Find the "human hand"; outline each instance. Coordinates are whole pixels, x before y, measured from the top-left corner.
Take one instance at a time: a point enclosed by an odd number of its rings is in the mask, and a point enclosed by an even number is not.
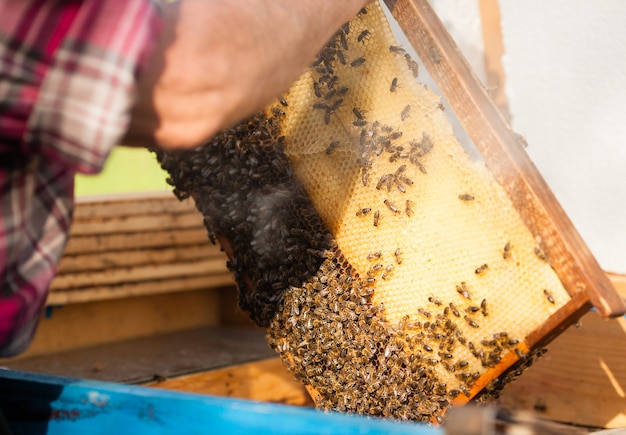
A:
[[[221,129],[229,126],[260,110],[288,87],[302,72],[338,28],[356,14],[369,0],[185,0],[166,5],[163,31],[152,58],[139,83],[139,97],[124,144],[155,144],[167,148],[197,146]]]

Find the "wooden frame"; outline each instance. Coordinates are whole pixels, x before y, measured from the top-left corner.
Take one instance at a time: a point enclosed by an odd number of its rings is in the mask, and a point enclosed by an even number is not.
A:
[[[603,317],[615,317],[625,314],[626,306],[578,233],[540,174],[524,150],[525,142],[515,134],[465,59],[427,0],[385,0],[386,4],[457,117],[484,160],[487,167],[501,185],[528,228],[535,237],[571,298],[566,304],[526,337],[520,349],[524,353],[539,349],[560,334],[594,306]],[[456,405],[464,403],[521,360],[521,353],[510,352],[497,365],[478,379],[471,389],[470,396],[459,396],[455,401]]]
[[[56,305],[146,295],[215,288],[234,284],[234,279],[226,267],[226,257],[219,247],[210,243],[200,215],[191,200],[180,202],[169,191],[154,194],[103,196],[88,198],[80,198],[77,202],[69,238],[57,275],[52,283],[47,305]]]
[[[503,187],[527,226],[538,239],[565,287],[573,298],[566,316],[587,310],[592,303],[604,317],[618,316],[626,313],[626,306],[615,290],[534,165],[525,152],[519,138],[514,133],[464,58],[427,0],[384,0],[463,126],[484,159],[489,169]]]

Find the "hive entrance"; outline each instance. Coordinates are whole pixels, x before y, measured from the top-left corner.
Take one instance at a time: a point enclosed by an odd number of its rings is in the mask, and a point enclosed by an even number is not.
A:
[[[169,170],[179,195],[192,195],[204,217],[210,234],[224,242],[241,291],[240,303],[267,332],[268,340],[295,376],[311,388],[319,407],[420,421],[440,420],[450,403],[463,403],[480,393],[488,394],[521,372],[514,365],[529,365],[543,342],[589,304],[585,293],[565,288],[573,281],[559,276],[545,250],[545,240],[537,240],[505,189],[482,163],[471,161],[454,136],[439,97],[415,80],[416,64],[396,45],[380,6],[374,3],[338,31],[311,68],[265,113],[222,133],[201,149],[180,153],[159,153],[163,166]]]

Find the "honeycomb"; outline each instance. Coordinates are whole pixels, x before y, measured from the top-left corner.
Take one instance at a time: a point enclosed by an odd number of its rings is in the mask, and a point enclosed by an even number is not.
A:
[[[440,98],[416,79],[418,67],[402,47],[396,45],[381,7],[375,2],[337,32],[311,67],[283,96],[263,112],[218,135],[194,151],[155,151],[179,198],[193,196],[212,240],[218,239],[229,255],[229,265],[239,286],[239,304],[255,322],[267,328],[267,339],[294,376],[310,388],[317,406],[325,409],[426,422],[442,422],[447,407],[476,397],[486,401],[532,362],[542,351],[530,352],[523,339],[571,299],[543,253],[501,187],[481,162],[470,159],[455,137]]]

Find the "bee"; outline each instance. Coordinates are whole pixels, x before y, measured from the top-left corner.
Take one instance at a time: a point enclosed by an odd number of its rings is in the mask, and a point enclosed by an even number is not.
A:
[[[347,86],[343,86],[341,87],[340,87],[337,93],[338,96],[342,96],[344,95],[348,92],[349,88]]]
[[[365,186],[367,186],[369,181],[369,171],[367,166],[363,166],[361,169],[361,176],[362,184]]]
[[[483,299],[480,306],[481,312],[485,318],[488,314],[487,307],[487,303],[486,299]]]
[[[327,110],[324,115],[324,122],[327,126],[330,122],[330,117],[333,112],[329,110]]]
[[[433,350],[431,346],[427,344],[424,344],[423,347],[427,352],[432,352]]]
[[[399,138],[404,134],[400,131],[398,131],[390,134],[389,137],[390,140],[394,140]]]
[[[357,67],[362,65],[365,63],[366,59],[364,57],[360,57],[352,61],[350,65],[353,67]]]
[[[515,133],[515,137],[520,145],[523,147],[521,148],[527,148],[528,146],[528,144],[524,136],[518,133]]]
[[[348,44],[347,40],[346,35],[348,32],[342,31],[341,33],[340,31],[339,37],[340,43],[344,50],[348,50]]]
[[[334,141],[332,141],[328,146],[325,151],[327,155],[330,155],[334,149],[338,148],[337,147],[340,143],[340,141],[336,140]]]
[[[400,116],[402,121],[404,121],[408,118],[410,113],[411,107],[410,105],[406,105],[402,111]]]
[[[159,373],[155,373],[153,376],[153,380],[158,383],[159,383],[163,382],[167,380],[167,377],[164,375]]]
[[[451,302],[450,301],[449,306],[452,312],[456,317],[460,317],[460,314],[458,310],[455,305]]]
[[[389,47],[389,51],[393,53],[403,54],[407,51],[401,47],[392,45]]]
[[[475,274],[477,274],[479,275],[486,271],[488,268],[488,264],[487,263],[483,264],[475,269]]]
[[[537,246],[534,248],[534,252],[537,257],[541,260],[547,262],[548,262],[548,258],[546,255],[539,246]]]
[[[468,193],[464,193],[466,194],[462,194],[458,195],[458,198],[463,201],[472,201],[476,198],[474,196]]]
[[[544,288],[543,292],[547,299],[549,303],[554,304],[555,304],[555,300],[552,294],[549,290],[545,289]]]
[[[363,120],[364,118],[363,112],[362,112],[358,109],[357,108],[353,108],[352,110],[357,120]]]
[[[281,105],[285,106],[283,107],[288,107],[289,105],[287,101],[285,99],[281,98],[279,101]]]
[[[395,92],[398,86],[398,78],[396,77],[394,77],[391,83],[390,88],[390,92]]]
[[[370,296],[374,293],[374,289],[370,287],[365,287],[367,288],[361,289],[361,293],[358,295],[364,297]],[[351,312],[353,312],[352,310]]]
[[[394,252],[394,254],[395,260],[397,264],[401,264],[402,263],[401,252],[400,248],[397,248]]]
[[[316,67],[315,70],[317,73],[322,74],[332,74],[333,72],[332,67],[326,64],[326,65]]]
[[[327,87],[328,89],[332,89],[337,81],[339,80],[339,77],[335,75],[331,76],[328,76],[328,80]]]
[[[464,298],[469,299],[471,298],[471,296],[465,282],[461,282],[461,284],[460,285],[456,285],[456,289],[458,293],[464,297]]]
[[[429,48],[430,56],[432,61],[436,64],[440,64],[441,62],[440,54],[437,48],[433,45],[432,44]]]
[[[386,198],[383,202],[388,208],[388,209],[394,213],[399,213],[399,211],[397,207],[390,201],[387,199]]]
[[[480,308],[476,306],[470,306],[466,308],[466,312],[471,313],[475,313],[481,310],[480,309]]]
[[[383,186],[386,186],[388,191],[392,190],[391,189],[394,176],[393,174],[386,174],[381,177],[376,186],[376,189],[380,190]]]
[[[347,63],[346,59],[342,51],[339,51],[336,53],[337,57],[342,65],[346,65]],[[346,40],[346,44],[347,46],[347,42]]]
[[[367,123],[367,121],[363,120],[355,120],[357,121],[353,121],[353,125],[359,127],[365,126]]]
[[[375,210],[373,224],[376,228],[379,224],[379,220],[380,216],[379,210]]]
[[[367,30],[363,30],[357,37],[357,41],[359,42],[362,42],[367,39],[370,34],[370,31],[366,29]]]
[[[431,295],[428,299],[428,301],[438,306],[440,306],[442,305],[441,301],[436,298],[432,296]]]
[[[413,214],[413,208],[412,210],[413,202],[410,200],[406,200],[405,212],[408,217],[412,216]]]
[[[322,96],[321,85],[318,83],[320,82],[313,82],[313,87],[315,95],[319,98],[323,97]]]
[[[285,114],[285,112],[279,108],[278,107],[274,107],[272,110],[273,115],[276,116],[284,116]]]
[[[397,177],[400,182],[401,182],[408,185],[412,185],[414,184],[413,180],[405,176],[401,175],[400,175]],[[402,157],[402,154],[401,155]]]
[[[328,104],[320,102],[321,103],[314,103],[312,107],[315,109],[325,110],[328,111],[330,107],[329,108]]]
[[[511,254],[510,249],[511,251],[511,246],[510,242],[507,242],[504,247],[502,256],[505,260],[510,258]]]
[[[371,208],[359,208],[356,213],[356,216],[364,216],[371,212]]]
[[[333,98],[337,94],[337,90],[333,89],[332,89],[324,95],[324,99],[327,100],[329,100]]]
[[[416,310],[420,313],[425,317],[429,319],[432,316],[430,312],[420,307]],[[424,328],[427,329],[429,328],[431,324],[429,322],[425,322],[427,323],[424,323]]]
[[[410,57],[407,52],[407,54],[405,54],[405,59],[408,67],[411,71],[414,78],[418,77],[419,73],[419,65],[412,59]]]
[[[468,324],[470,326],[473,328],[479,328],[479,324],[475,321],[467,316],[464,316],[464,319]]]
[[[383,265],[380,263],[375,263],[371,268],[372,271],[378,271],[382,269]]]
[[[383,280],[386,280],[389,276],[389,274],[393,271],[394,267],[393,264],[389,264],[385,269],[385,270],[381,277],[382,277]]]
[[[335,101],[328,109],[331,113],[333,113],[340,107],[343,102],[343,99],[339,99]]]

